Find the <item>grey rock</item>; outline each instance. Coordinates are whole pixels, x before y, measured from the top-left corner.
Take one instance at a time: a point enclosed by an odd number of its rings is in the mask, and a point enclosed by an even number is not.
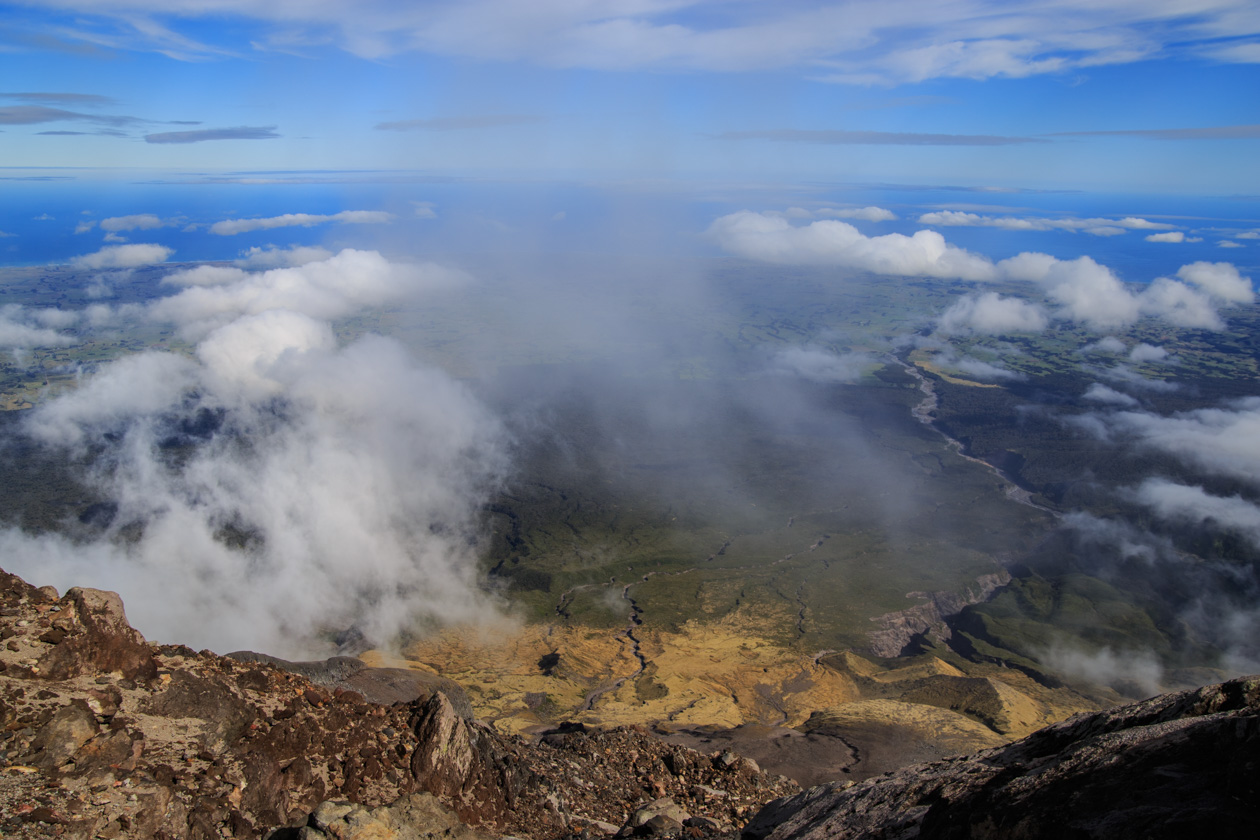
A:
[[[1250,677],[1074,718],[1039,731],[1015,743],[963,757],[908,767],[864,782],[823,785],[767,805],[744,829],[744,838],[774,840],[957,838],[1043,840],[1065,837],[1129,840],[1221,835],[1251,836],[1260,818],[1260,677]]]
[[[317,685],[330,689],[339,688],[360,693],[368,701],[387,705],[428,699],[438,692],[445,694],[458,715],[467,720],[474,719],[471,703],[464,689],[452,680],[422,671],[396,668],[371,668],[360,660],[345,656],[337,656],[319,661],[291,661],[252,651],[236,651],[226,655],[238,661],[264,663],[289,672],[301,675]]]
[[[691,815],[677,804],[671,797],[663,797],[648,803],[635,810],[628,821],[628,826],[633,829],[637,829],[645,825],[658,816],[663,816],[678,824],[679,829]]]

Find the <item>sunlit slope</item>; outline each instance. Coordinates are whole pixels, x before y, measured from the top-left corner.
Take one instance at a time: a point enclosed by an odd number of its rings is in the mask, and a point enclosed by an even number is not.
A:
[[[961,740],[978,747],[1021,736],[1052,721],[1114,701],[1115,696],[1046,686],[1018,671],[968,662],[945,650],[884,664],[849,652],[806,654],[793,646],[780,646],[761,635],[765,617],[738,611],[718,621],[692,621],[672,632],[642,627],[632,638],[591,628],[553,624],[453,630],[409,645],[402,660],[391,660],[376,652],[364,656],[372,664],[403,664],[435,671],[456,680],[468,690],[477,714],[507,732],[572,720],[598,725],[649,724],[665,730],[703,726],[782,725],[810,730],[838,726],[921,727],[918,736],[949,744]]]

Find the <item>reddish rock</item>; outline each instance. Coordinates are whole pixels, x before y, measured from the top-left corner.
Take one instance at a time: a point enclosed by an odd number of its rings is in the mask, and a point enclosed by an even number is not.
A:
[[[124,678],[146,680],[157,678],[157,666],[150,648],[141,634],[128,624],[121,599],[116,593],[75,587],[61,599],[67,630],[64,637],[39,659],[39,673],[48,680],[63,680],[85,674],[117,674]]]

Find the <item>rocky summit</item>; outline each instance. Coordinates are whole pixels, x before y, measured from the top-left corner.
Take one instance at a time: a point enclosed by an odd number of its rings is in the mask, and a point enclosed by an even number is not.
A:
[[[221,656],[178,646],[150,644],[129,625],[117,594],[74,588],[63,595],[0,572],[0,763],[0,836],[95,838],[360,838],[485,837],[547,838],[685,829],[696,837],[730,834],[769,800],[800,790],[793,782],[762,772],[755,763],[726,750],[708,755],[665,742],[634,726],[592,731],[581,725],[555,728],[534,741],[500,734],[466,716],[467,701],[452,683],[343,662],[291,663],[256,655]],[[379,702],[342,685],[353,684],[387,699]]]
[[[823,784],[805,791],[739,753],[740,740],[691,736],[716,748],[706,752],[667,742],[637,725],[595,728],[571,722],[528,737],[505,735],[475,719],[460,686],[434,674],[372,667],[351,658],[297,664],[250,652],[223,656],[179,646],[149,644],[129,623],[116,594],[77,587],[62,595],[0,571],[0,836],[35,838],[269,838],[273,840],[465,840],[629,837],[803,840],[810,838],[1180,837],[1207,829],[1252,835],[1260,821],[1260,678],[1244,679],[1072,719],[985,752],[900,768],[864,781]],[[834,715],[822,722],[840,732],[846,721]]]

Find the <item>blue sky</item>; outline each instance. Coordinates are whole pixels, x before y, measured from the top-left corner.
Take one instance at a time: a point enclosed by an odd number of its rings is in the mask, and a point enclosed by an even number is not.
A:
[[[571,176],[904,182],[1219,195],[1260,193],[1255,162],[1260,143],[1260,7],[1250,0],[1109,2],[844,2],[636,0],[466,0],[459,2],[46,0],[0,6],[0,147],[8,167],[129,167],[182,170],[396,169],[535,177]]]

